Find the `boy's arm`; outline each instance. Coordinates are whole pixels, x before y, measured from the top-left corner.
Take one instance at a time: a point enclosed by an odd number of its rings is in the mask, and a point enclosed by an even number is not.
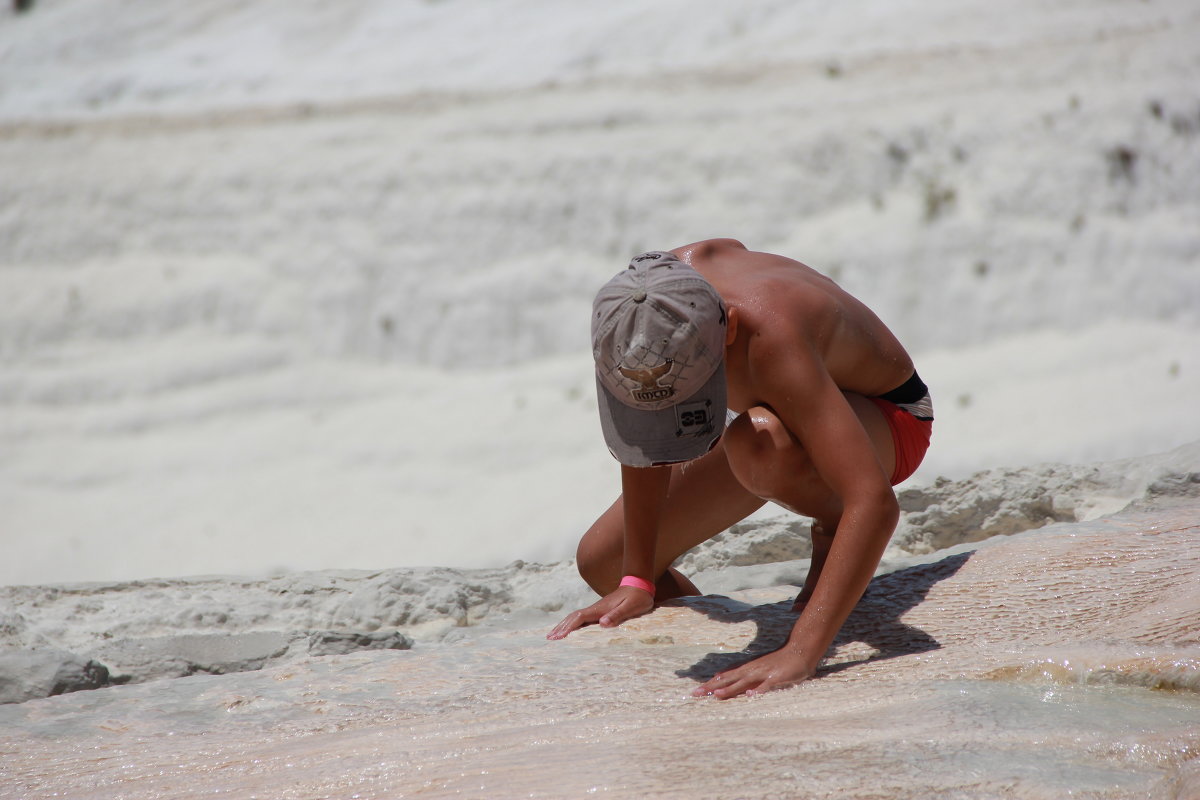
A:
[[[695,696],[712,695],[724,699],[789,687],[813,677],[819,664],[871,581],[898,518],[898,507],[893,494],[890,498],[868,499],[856,498],[847,503],[823,570],[812,595],[783,646],[773,652],[728,671],[718,674],[694,691]]]
[[[639,468],[622,465],[622,501],[624,520],[624,541],[621,576],[632,575],[654,584],[659,576],[654,568],[659,521],[667,495],[671,473],[671,466]],[[598,623],[603,627],[614,627],[627,620],[647,613],[653,609],[653,596],[644,590],[634,587],[618,587],[592,606],[572,612],[547,635],[548,639],[561,639],[584,625]]]
[[[641,468],[621,465],[624,526],[624,544],[622,564],[622,576],[632,575],[654,583],[658,577],[654,569],[658,528],[669,487],[671,472],[671,466]]]
[[[819,359],[793,359],[791,369],[775,371],[763,384],[770,387],[769,395],[790,401],[771,405],[789,430],[797,434],[818,473],[842,502],[842,513],[826,563],[812,595],[785,644],[776,651],[712,678],[696,690],[697,695],[711,694],[723,698],[784,688],[812,677],[829,647],[871,580],[899,518],[898,503],[867,434],[844,395],[828,375]]]

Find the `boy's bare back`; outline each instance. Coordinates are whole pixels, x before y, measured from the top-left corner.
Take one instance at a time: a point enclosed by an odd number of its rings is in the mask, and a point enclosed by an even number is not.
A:
[[[749,250],[734,239],[711,239],[683,246],[672,251],[710,281],[729,306],[739,308],[741,325],[755,342],[747,355],[765,354],[771,358],[818,360],[839,388],[866,396],[881,395],[903,382],[913,372],[913,362],[895,336],[867,306],[843,290],[834,281],[798,261],[777,255]],[[739,412],[766,401],[753,376],[769,366],[750,360],[734,370],[731,362],[727,367],[730,408]]]

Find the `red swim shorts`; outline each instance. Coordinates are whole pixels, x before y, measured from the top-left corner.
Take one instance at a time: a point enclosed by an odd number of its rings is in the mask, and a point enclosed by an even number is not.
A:
[[[919,419],[891,402],[879,397],[868,397],[883,413],[891,431],[895,449],[895,468],[890,479],[892,486],[897,485],[911,476],[921,463],[929,446],[932,428],[932,420]]]

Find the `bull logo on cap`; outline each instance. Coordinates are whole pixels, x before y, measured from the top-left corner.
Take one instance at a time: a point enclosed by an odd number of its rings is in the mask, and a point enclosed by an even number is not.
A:
[[[663,364],[647,369],[633,369],[622,366],[618,366],[618,371],[626,378],[639,384],[640,388],[631,390],[631,395],[640,402],[653,402],[665,399],[675,395],[674,387],[660,385],[659,380],[670,372],[674,362],[669,358]]]

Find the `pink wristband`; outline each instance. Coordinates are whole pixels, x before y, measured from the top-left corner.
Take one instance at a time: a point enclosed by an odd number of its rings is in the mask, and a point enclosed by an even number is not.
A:
[[[628,586],[641,589],[649,593],[653,599],[655,595],[656,591],[654,584],[639,577],[631,575],[627,575],[621,579],[620,586],[624,587]]]

